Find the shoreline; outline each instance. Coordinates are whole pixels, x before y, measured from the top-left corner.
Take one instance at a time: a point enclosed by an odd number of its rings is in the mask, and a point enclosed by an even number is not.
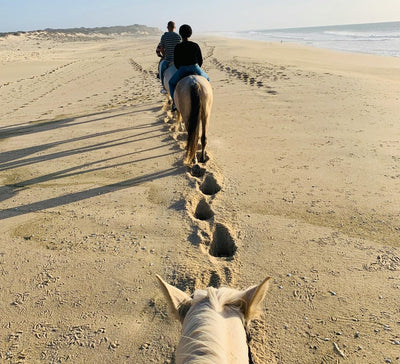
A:
[[[252,31],[224,32],[219,33],[225,36],[248,40],[270,41],[279,43],[287,42],[309,46],[324,49],[336,50],[342,52],[361,54],[370,54],[393,57],[400,57],[398,39],[400,35],[399,30],[400,22],[378,22],[380,23],[354,24],[326,26],[302,27],[298,28],[255,30]]]
[[[332,51],[345,54],[354,55],[352,54],[361,55],[371,55],[381,57],[396,58],[400,58],[400,55],[395,56],[384,54],[380,54],[372,52],[352,50],[343,50],[335,48],[325,47],[297,42],[293,41],[281,40],[282,41],[274,40],[266,40],[256,39],[249,37],[241,37],[237,36],[221,35],[215,34],[215,35],[203,33],[206,38],[208,36],[213,37],[213,36],[222,38],[235,39],[245,41],[253,41],[265,43],[271,43],[277,45],[282,44],[286,44],[291,45],[297,47],[301,47],[317,49],[321,50]]]

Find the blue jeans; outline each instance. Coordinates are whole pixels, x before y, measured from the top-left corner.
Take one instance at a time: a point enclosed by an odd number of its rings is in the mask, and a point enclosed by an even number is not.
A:
[[[175,88],[178,82],[183,78],[190,75],[199,75],[205,77],[209,82],[209,78],[207,74],[202,70],[198,64],[193,65],[185,66],[180,66],[179,68],[171,78],[169,81],[169,87],[172,100],[173,99]]]
[[[164,60],[162,60],[160,66],[160,77],[162,85],[163,87],[164,85],[164,73],[165,71],[169,66],[171,62]]]

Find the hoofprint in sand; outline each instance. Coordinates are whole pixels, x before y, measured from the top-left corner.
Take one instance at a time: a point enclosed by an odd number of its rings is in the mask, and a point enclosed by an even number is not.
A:
[[[0,40],[0,233],[0,361],[18,362],[173,362],[181,327],[168,315],[167,304],[158,287],[155,273],[187,292],[210,285],[243,288],[259,283],[261,277],[272,276],[263,315],[251,325],[252,349],[256,363],[337,362],[372,363],[398,360],[400,330],[398,300],[400,291],[399,212],[400,155],[398,122],[400,85],[400,59],[344,54],[289,45],[211,38],[198,40],[205,56],[204,70],[210,75],[214,97],[208,140],[209,162],[188,169],[182,165],[185,137],[163,106],[164,101],[156,75],[157,63],[154,50],[159,38],[120,37],[74,42],[40,38],[28,34]]]

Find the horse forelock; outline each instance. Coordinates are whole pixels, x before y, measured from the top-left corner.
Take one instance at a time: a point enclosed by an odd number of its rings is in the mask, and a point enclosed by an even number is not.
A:
[[[220,312],[224,309],[225,306],[232,305],[239,307],[243,300],[243,293],[239,291],[230,288],[224,287],[217,289],[213,287],[209,287],[205,290],[197,290],[194,292],[192,306],[201,301],[207,299],[210,305],[215,311]]]
[[[235,331],[239,329],[243,322],[243,315],[235,303],[241,302],[242,295],[241,292],[227,288],[223,288],[217,289],[210,287],[205,290],[196,290],[193,296],[192,305],[185,318],[182,329],[182,335],[177,356],[178,362],[194,362],[197,357],[203,357],[202,363],[228,363],[228,352],[233,353],[238,349],[228,347],[227,337],[235,334],[240,335],[244,338],[244,328],[242,333],[236,332],[230,332],[230,326],[223,323],[227,317],[236,317],[241,321],[240,326],[235,326]],[[247,346],[244,341],[245,349]],[[205,358],[210,361],[204,361]]]

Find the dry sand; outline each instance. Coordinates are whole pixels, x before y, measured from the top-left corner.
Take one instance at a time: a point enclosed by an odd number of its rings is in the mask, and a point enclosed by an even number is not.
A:
[[[171,363],[181,327],[170,316],[154,276],[156,272],[188,293],[196,287],[227,285],[244,289],[270,275],[273,279],[262,316],[252,324],[252,349],[257,363],[400,363],[400,207],[400,59],[363,55],[353,55],[292,45],[212,38],[194,39],[200,43],[215,93],[208,141],[209,160],[196,173],[182,165],[185,134],[179,132],[165,107],[156,75],[155,38],[65,39],[29,34],[0,38],[0,363]],[[231,258],[212,257],[222,250]]]

